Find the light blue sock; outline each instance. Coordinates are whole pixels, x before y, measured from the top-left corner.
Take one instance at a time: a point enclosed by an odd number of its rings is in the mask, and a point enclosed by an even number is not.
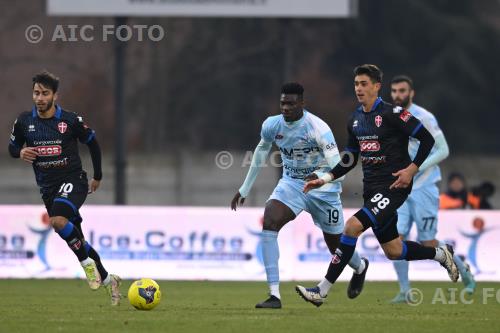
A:
[[[358,273],[361,273],[357,271],[360,267],[361,263],[361,258],[357,251],[355,251],[352,257],[348,263],[349,266]]]
[[[454,254],[453,257],[454,260],[460,273],[460,276],[462,276],[462,280],[464,276],[468,276],[469,272],[468,272],[464,263],[460,258],[458,255]],[[442,246],[447,244],[439,240],[439,246]]]
[[[263,230],[261,234],[262,251],[264,264],[266,272],[267,279],[268,285],[274,285],[279,283],[279,268],[278,264],[279,258],[279,250],[277,238],[278,236],[278,232],[266,230]]]
[[[395,269],[398,277],[398,281],[400,286],[400,292],[402,293],[406,293],[410,288],[410,284],[408,276],[409,266],[409,262],[405,260],[394,260],[393,263]]]

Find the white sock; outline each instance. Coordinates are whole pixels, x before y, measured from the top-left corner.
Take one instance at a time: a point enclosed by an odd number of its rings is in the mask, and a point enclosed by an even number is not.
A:
[[[357,274],[362,274],[365,269],[366,265],[365,260],[361,259],[361,262],[357,270],[355,270],[356,275]]]
[[[82,266],[85,266],[90,264],[94,262],[93,259],[92,260],[89,256],[88,258],[80,262]]]
[[[444,262],[446,258],[445,253],[440,247],[437,247],[436,250],[436,254],[434,258],[434,260],[438,261],[438,262],[442,263]]]
[[[272,295],[278,298],[279,299],[281,298],[279,288],[279,283],[277,284],[270,284],[269,287],[270,291],[270,295]]]
[[[111,274],[108,273],[107,278],[106,276],[106,280],[105,278],[103,282],[102,282],[104,286],[106,286],[110,284],[111,282]]]
[[[320,290],[320,295],[323,297],[325,297],[328,293],[332,285],[327,279],[323,279],[318,285],[318,286]]]

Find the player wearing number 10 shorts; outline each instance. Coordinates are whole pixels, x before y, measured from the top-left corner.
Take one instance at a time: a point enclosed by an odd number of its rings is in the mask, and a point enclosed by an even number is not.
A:
[[[43,72],[33,76],[33,99],[34,105],[31,111],[21,113],[14,123],[10,139],[9,148],[10,155],[15,158],[19,158],[31,164],[45,205],[50,218],[51,225],[74,253],[83,267],[89,285],[92,290],[96,290],[102,285],[109,293],[112,305],[118,305],[120,301],[119,287],[121,278],[107,272],[102,264],[98,254],[89,243],[85,241],[81,227],[82,219],[78,210],[84,202],[89,191],[94,192],[99,186],[102,177],[101,164],[101,152],[95,136],[95,132],[84,124],[83,118],[71,112],[66,111],[56,104],[59,79],[49,72]],[[95,175],[89,184],[86,174],[82,169],[81,160],[78,151],[78,141],[88,146],[91,156]]]

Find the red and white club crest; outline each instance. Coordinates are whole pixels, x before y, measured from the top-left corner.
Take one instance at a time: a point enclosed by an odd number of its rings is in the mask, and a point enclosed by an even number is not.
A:
[[[375,118],[375,124],[378,128],[379,127],[382,125],[382,117],[379,115],[378,114]]]
[[[61,134],[64,134],[66,132],[67,128],[67,124],[65,122],[61,122],[59,123],[58,124],[58,129]]]

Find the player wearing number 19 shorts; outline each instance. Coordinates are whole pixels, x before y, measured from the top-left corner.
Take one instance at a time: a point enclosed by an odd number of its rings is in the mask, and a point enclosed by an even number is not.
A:
[[[282,88],[280,103],[281,114],[267,118],[262,125],[260,141],[254,153],[250,168],[244,183],[232,199],[231,208],[235,211],[238,204],[243,204],[257,176],[258,172],[265,161],[273,143],[280,149],[283,166],[283,175],[278,184],[266,203],[261,239],[263,259],[267,277],[270,297],[255,306],[259,308],[282,308],[279,288],[279,261],[278,233],[283,226],[303,211],[309,212],[315,224],[322,230],[326,243],[332,255],[338,246],[344,225],[340,196],[341,190],[341,179],[327,184],[322,188],[306,194],[302,192],[306,179],[316,179],[340,161],[338,149],[332,132],[327,124],[319,118],[304,109],[303,88],[299,83],[287,83]],[[369,262],[355,253],[348,264],[355,270],[348,288],[348,296],[355,299],[361,292]]]
[[[86,198],[89,191],[94,192],[99,186],[102,177],[101,164],[101,152],[95,136],[95,132],[84,124],[82,117],[78,116],[74,113],[66,111],[56,104],[59,79],[49,72],[43,72],[33,76],[33,99],[34,105],[31,111],[21,113],[15,121],[10,138],[9,151],[12,157],[22,159],[32,165],[42,198],[50,218],[50,223],[54,229],[75,254],[82,266],[91,289],[96,291],[102,284],[111,296],[111,305],[118,305],[120,301],[120,294],[119,290],[120,280],[118,276],[108,273],[103,266],[97,252],[85,241],[81,227],[82,220],[79,210]],[[78,150],[78,141],[88,146],[91,155],[94,172],[94,176],[89,185],[86,174],[83,170]]]
[[[456,282],[458,278],[458,270],[453,258],[453,250],[451,246],[427,247],[413,241],[403,241],[399,238],[397,226],[397,210],[404,202],[411,191],[413,177],[429,154],[434,144],[434,139],[420,121],[407,110],[384,102],[378,95],[382,80],[382,73],[377,66],[368,64],[356,67],[354,71],[354,83],[356,96],[361,105],[355,110],[347,124],[348,142],[346,149],[351,154],[345,154],[342,162],[318,179],[309,181],[304,186],[304,193],[320,188],[329,182],[343,176],[354,167],[360,158],[362,163],[364,192],[363,191],[364,206],[348,220],[338,248],[330,264],[325,278],[316,287],[308,288],[297,286],[296,290],[303,299],[317,306],[323,304],[326,295],[349,261],[355,249],[357,239],[366,229],[371,228],[388,258],[392,260],[413,260],[432,259],[438,261],[447,270],[452,281]],[[414,158],[410,159],[408,152],[409,136],[421,141]]]

